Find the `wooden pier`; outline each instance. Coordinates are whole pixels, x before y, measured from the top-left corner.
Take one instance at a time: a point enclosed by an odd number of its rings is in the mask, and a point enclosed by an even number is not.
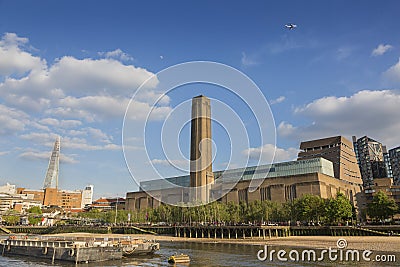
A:
[[[258,238],[267,239],[265,238],[280,237],[286,237],[291,235],[289,226],[196,226],[192,227],[186,226],[176,226],[175,229],[175,237],[196,238],[208,238],[235,239]]]
[[[51,227],[39,226],[25,226],[3,227],[9,232],[25,234],[53,234],[64,233],[83,232],[105,234],[155,234],[191,238],[221,238],[232,239],[255,238],[260,238],[264,239],[277,237],[296,236],[373,236],[400,235],[400,225],[382,225],[357,227],[353,226],[268,226],[246,225],[234,226],[220,225],[202,226],[204,225],[190,226],[185,226],[111,226],[55,226]]]

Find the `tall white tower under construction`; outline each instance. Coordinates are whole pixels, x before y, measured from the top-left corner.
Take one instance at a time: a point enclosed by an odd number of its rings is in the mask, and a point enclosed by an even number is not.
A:
[[[44,182],[43,189],[50,188],[58,188],[59,165],[60,151],[60,137],[59,135],[56,139],[52,153],[49,160],[49,163],[46,175]],[[54,185],[55,182],[55,187]]]

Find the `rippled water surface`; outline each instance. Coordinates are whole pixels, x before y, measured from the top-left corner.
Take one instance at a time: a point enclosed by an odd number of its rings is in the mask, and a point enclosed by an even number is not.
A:
[[[184,265],[176,265],[179,266],[189,266],[193,267],[200,266],[247,266],[251,267],[256,266],[372,266],[399,266],[399,263],[393,263],[377,264],[377,262],[352,262],[342,263],[335,262],[333,263],[328,261],[315,263],[301,262],[280,262],[276,260],[273,262],[257,260],[257,252],[264,247],[259,246],[232,244],[208,243],[204,244],[200,243],[170,242],[160,242],[161,248],[156,254],[149,256],[144,256],[131,259],[126,259],[118,261],[110,261],[101,263],[85,264],[80,264],[77,266],[86,266],[90,267],[101,266],[105,267],[120,266],[174,266],[167,263],[168,256],[179,253],[189,254],[192,263]],[[66,262],[57,262],[52,265],[50,260],[44,260],[26,257],[14,256],[9,256],[5,257],[0,257],[0,266],[16,267],[37,266],[74,266],[76,265]],[[277,250],[282,249],[289,251],[293,248],[273,247],[269,247],[269,251],[273,249]],[[397,254],[398,261],[400,263],[400,254]]]

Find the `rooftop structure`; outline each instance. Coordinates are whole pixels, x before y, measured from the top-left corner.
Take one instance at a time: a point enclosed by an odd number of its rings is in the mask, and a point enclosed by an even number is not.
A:
[[[256,166],[246,167],[220,171],[215,171],[214,174],[216,184],[237,182],[245,180],[258,179],[264,179],[294,175],[298,175],[312,173],[321,173],[332,177],[334,176],[333,163],[323,158],[314,158],[312,159],[297,161],[293,161]],[[176,185],[186,187],[190,184],[190,175],[185,176],[180,176],[154,180],[144,181],[140,183],[140,191],[148,191],[172,188]]]
[[[352,142],[342,136],[335,136],[326,138],[301,142],[300,147],[301,150],[298,155],[298,160],[322,157],[332,162],[334,170],[334,177],[338,179],[347,181],[356,184],[362,184],[361,176]]]

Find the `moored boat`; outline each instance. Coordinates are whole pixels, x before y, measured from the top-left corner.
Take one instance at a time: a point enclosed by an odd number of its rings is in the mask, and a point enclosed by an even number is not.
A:
[[[159,243],[155,242],[156,241],[137,239],[127,239],[125,240],[119,241],[119,244],[122,248],[123,256],[126,257],[130,257],[138,255],[141,255],[152,254],[160,249]]]

